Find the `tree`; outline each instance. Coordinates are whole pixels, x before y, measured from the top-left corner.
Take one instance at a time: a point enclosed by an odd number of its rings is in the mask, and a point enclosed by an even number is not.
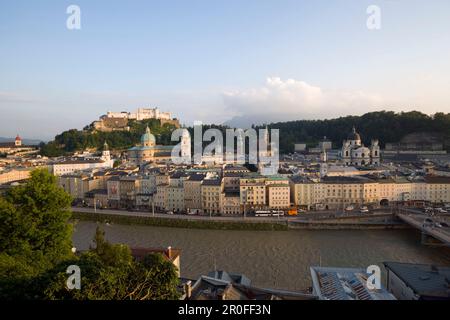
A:
[[[0,202],[0,251],[13,255],[25,252],[35,252],[43,256],[51,262],[55,263],[70,255],[72,246],[72,228],[68,221],[71,216],[70,206],[73,199],[65,191],[56,184],[56,178],[45,169],[36,169],[31,174],[31,178],[22,186],[13,187]]]
[[[178,299],[179,295],[176,289],[178,284],[177,271],[173,263],[165,259],[162,254],[152,254],[145,257],[142,263],[137,263],[131,275],[133,285],[126,298],[142,300],[171,300]]]
[[[0,299],[75,299],[79,300],[100,299],[178,299],[177,286],[178,280],[175,266],[161,256],[148,256],[141,262],[135,261],[128,246],[119,244],[111,244],[105,240],[104,232],[97,228],[94,240],[96,246],[78,256],[72,254],[72,228],[69,222],[71,215],[70,211],[71,197],[56,185],[56,179],[45,169],[32,171],[30,180],[23,186],[13,187],[4,197],[0,197]],[[69,265],[78,265],[81,270],[81,290],[69,290],[66,286],[67,277],[66,270]]]
[[[108,243],[104,237],[104,232],[97,228],[94,240],[96,247],[81,255],[78,260],[64,263],[51,270],[39,279],[36,283],[47,283],[45,289],[39,291],[44,292],[44,299],[109,300],[159,300],[178,299],[177,285],[178,280],[175,266],[160,255],[150,255],[144,258],[143,262],[136,261],[132,258],[130,250],[127,246]],[[65,271],[69,263],[78,265],[81,270],[81,290],[68,290],[65,285],[67,278]]]
[[[45,169],[33,170],[30,178],[25,185],[12,188],[4,197],[0,197],[0,296],[20,293],[22,289],[26,292],[26,281],[62,261],[72,256],[71,250],[72,246],[71,238],[72,234],[72,228],[68,221],[71,217],[70,206],[72,199],[65,191],[57,186],[55,178]],[[8,292],[8,288],[13,290]]]

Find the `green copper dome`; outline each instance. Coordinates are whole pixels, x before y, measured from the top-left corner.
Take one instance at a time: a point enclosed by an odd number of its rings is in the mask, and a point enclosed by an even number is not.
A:
[[[155,138],[153,134],[152,135],[149,128],[147,125],[146,131],[141,137],[141,143],[144,145],[154,144],[153,145],[156,143]]]

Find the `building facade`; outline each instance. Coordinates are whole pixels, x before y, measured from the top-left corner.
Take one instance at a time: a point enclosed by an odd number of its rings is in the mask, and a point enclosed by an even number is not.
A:
[[[203,180],[201,190],[203,210],[204,214],[220,214],[221,208],[221,198],[223,185],[222,184],[222,179],[218,178],[208,179]]]
[[[372,140],[370,147],[365,147],[362,141],[360,135],[356,131],[354,126],[352,132],[348,135],[347,140],[344,140],[341,152],[341,156],[342,162],[346,165],[364,166],[372,164],[373,165],[378,165],[380,162],[380,148],[378,140]]]

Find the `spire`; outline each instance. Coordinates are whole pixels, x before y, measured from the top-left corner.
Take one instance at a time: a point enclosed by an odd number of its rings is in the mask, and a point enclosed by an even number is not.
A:
[[[354,125],[353,126],[352,132],[355,133],[356,133],[356,129]]]
[[[103,146],[104,147],[104,151],[108,150],[109,147],[106,141],[106,139]]]
[[[151,132],[147,124],[146,129],[145,133],[147,134],[150,134]]]

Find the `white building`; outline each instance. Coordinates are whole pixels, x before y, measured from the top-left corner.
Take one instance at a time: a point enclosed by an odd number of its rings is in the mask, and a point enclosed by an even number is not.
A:
[[[107,118],[122,118],[135,120],[142,121],[140,120],[155,119],[169,120],[172,118],[170,112],[162,112],[157,108],[139,108],[134,112],[116,112],[108,111],[106,115]]]
[[[57,176],[65,174],[72,173],[76,171],[80,171],[90,169],[112,168],[114,162],[111,158],[107,143],[105,141],[104,149],[100,158],[80,159],[74,159],[66,160],[52,164],[52,173]]]
[[[380,163],[380,149],[378,140],[372,140],[370,147],[365,147],[362,143],[360,135],[356,131],[354,126],[352,132],[348,136],[347,140],[344,140],[341,153],[340,155],[342,160],[345,165],[351,165],[362,166],[372,164],[376,165]]]

